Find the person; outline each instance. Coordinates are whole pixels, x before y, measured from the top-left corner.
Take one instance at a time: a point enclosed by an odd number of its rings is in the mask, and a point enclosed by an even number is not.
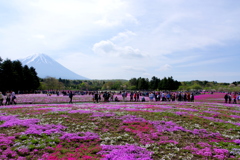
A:
[[[190,92],[189,91],[187,94],[187,101],[190,102],[191,100],[190,96],[191,97]]]
[[[187,99],[187,95],[185,91],[183,98],[183,99],[186,103]]]
[[[110,101],[113,101],[113,98],[114,94],[112,93],[110,93]]]
[[[104,101],[104,102],[108,102],[108,93],[106,92],[105,91],[103,95]]]
[[[240,93],[237,98],[238,103],[240,103]]]
[[[15,93],[13,90],[11,93],[11,103],[13,104],[17,104],[15,101],[16,98]]]
[[[194,102],[194,93],[191,93],[190,97],[190,101],[193,102]]]
[[[224,97],[225,101],[226,104],[228,101],[228,93],[226,93]]]
[[[159,93],[157,93],[156,97],[156,101],[160,101],[161,97],[160,91]]]
[[[177,96],[178,97],[178,101],[182,101],[182,97],[180,91]]]
[[[115,102],[119,102],[117,95],[115,98]]]
[[[165,93],[163,91],[161,98],[162,96],[162,101],[165,101],[166,100]]]
[[[145,102],[145,97],[143,95],[142,100],[142,102]]]
[[[92,94],[92,100],[95,104],[95,94]]]
[[[130,94],[130,102],[133,101],[133,97],[134,93],[132,91]]]
[[[4,97],[3,96],[2,92],[0,92],[0,106],[4,105],[3,104]]]
[[[150,101],[153,101],[154,95],[152,92],[149,94],[149,97]]]
[[[96,102],[97,104],[99,99],[98,93],[96,90],[94,97],[94,98]]]
[[[229,103],[231,103],[232,99],[231,94],[230,95],[229,93],[228,98]]]
[[[8,105],[6,104],[10,105],[10,102],[11,98],[10,100],[11,95],[8,91],[6,94],[6,100],[5,105]]]
[[[233,103],[236,104],[237,103],[236,100],[237,96],[236,93],[234,93],[233,98]]]
[[[134,101],[137,101],[137,93],[135,92],[133,96],[134,97]]]
[[[74,103],[72,101],[73,95],[72,91],[70,91],[69,96],[70,100],[69,103]]]
[[[175,93],[172,93],[171,98],[173,103],[175,101],[176,97],[175,98]]]
[[[98,97],[98,100],[101,101],[101,92]]]
[[[171,94],[169,93],[167,93],[166,98],[167,101],[170,101],[171,99]]]
[[[126,100],[126,95],[125,91],[123,91],[122,96],[124,103]]]
[[[141,93],[137,92],[136,99],[138,101],[140,101],[140,94]]]

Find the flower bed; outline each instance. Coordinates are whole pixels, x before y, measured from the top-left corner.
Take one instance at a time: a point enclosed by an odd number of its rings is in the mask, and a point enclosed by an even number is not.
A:
[[[94,160],[101,159],[105,160],[110,159],[142,160],[159,159],[218,159],[222,160],[229,159],[236,159],[240,158],[240,115],[239,104],[232,104],[201,102],[129,102],[93,103],[69,104],[25,104],[0,106],[0,159],[43,159],[79,159]]]

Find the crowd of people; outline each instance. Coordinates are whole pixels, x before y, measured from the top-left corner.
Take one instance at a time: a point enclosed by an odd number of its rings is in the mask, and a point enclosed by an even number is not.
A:
[[[92,96],[92,101],[97,103],[103,99],[104,102],[108,102],[113,101],[118,102],[120,101],[118,97],[119,96],[120,96],[122,97],[121,101],[126,102],[126,101],[135,102],[144,102],[148,100],[149,101],[183,101],[194,102],[194,98],[195,94],[192,92],[138,92],[140,91],[132,92],[122,91],[115,93],[117,92],[100,92],[96,91],[90,93]]]
[[[72,102],[74,94],[75,95],[92,95],[92,101],[98,103],[99,101],[108,102],[113,101],[117,102],[121,101],[125,102],[128,101],[132,102],[159,101],[186,101],[193,102],[194,100],[194,93],[192,92],[169,92],[151,91],[153,92],[147,91],[121,91],[117,92],[105,91],[86,91],[82,92],[74,91],[61,91],[63,92],[57,91],[44,91],[39,93],[46,93],[47,96],[51,96],[53,94],[57,94],[55,95],[59,96],[61,92],[63,96],[68,96],[69,98],[69,103],[74,103]],[[16,98],[15,92],[13,91],[9,92],[9,91],[5,93],[4,97],[1,91],[0,94],[0,105],[4,105],[17,104],[15,100]],[[4,99],[5,97],[5,103],[3,103]]]
[[[194,96],[201,93],[197,92],[190,92],[188,91],[184,92],[180,91],[182,92],[153,91],[121,91],[117,92],[105,91],[81,91],[83,92],[75,91],[76,92],[70,94],[69,92],[64,91],[63,95],[71,95],[69,104],[70,103],[72,103],[72,96],[76,94],[77,95],[92,95],[92,101],[98,103],[99,101],[108,102],[113,101],[117,102],[121,101],[125,102],[128,101],[132,102],[159,101],[169,101],[167,102],[173,101],[177,101],[194,102]],[[224,97],[225,101],[225,103],[231,103],[235,104],[240,103],[240,92],[239,94],[235,92],[233,93],[226,93]],[[121,94],[122,99],[121,100],[117,97]],[[213,92],[210,93],[213,94]]]
[[[240,94],[238,94],[235,92],[233,93],[227,93],[224,95],[225,103],[231,103],[235,104],[240,103]]]
[[[5,104],[3,104],[4,98],[3,94],[2,93],[1,91],[0,93],[0,106],[4,105],[17,104],[15,100],[16,98],[15,92],[13,91],[9,92],[8,90],[6,93],[6,97]]]
[[[106,102],[118,102],[120,101],[125,102],[129,101],[130,102],[143,102],[147,101],[151,102],[156,101],[163,101],[170,102],[179,101],[190,102],[194,102],[194,96],[199,93],[193,92],[181,92],[159,91],[120,91],[116,92],[110,91],[81,91],[83,92],[77,91],[47,91],[43,92],[48,96],[50,96],[55,93],[58,97],[61,93],[63,96],[68,96],[69,98],[69,103],[74,103],[72,102],[74,94],[75,95],[90,95],[92,96],[92,100],[95,104],[101,101]],[[4,94],[4,96],[1,91],[0,94],[0,105],[4,105],[17,104],[15,100],[16,99],[16,95],[14,91],[9,91]],[[240,103],[240,94],[233,92],[235,93],[226,93],[224,97],[225,101],[225,103],[231,103],[235,104]]]

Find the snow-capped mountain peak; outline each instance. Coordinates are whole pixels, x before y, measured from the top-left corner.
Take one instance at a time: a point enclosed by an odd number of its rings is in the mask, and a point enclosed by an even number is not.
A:
[[[37,54],[32,55],[25,58],[21,60],[22,62],[23,63],[28,64],[32,62],[39,63],[48,63],[52,64],[52,59],[48,56],[45,54],[41,53],[37,53]]]
[[[40,53],[32,55],[20,60],[21,61],[23,65],[27,65],[27,66],[31,67],[31,66],[35,68],[40,78],[52,77],[66,79],[79,79],[83,80],[88,79],[88,78],[81,76],[71,71],[47,55],[42,53]]]

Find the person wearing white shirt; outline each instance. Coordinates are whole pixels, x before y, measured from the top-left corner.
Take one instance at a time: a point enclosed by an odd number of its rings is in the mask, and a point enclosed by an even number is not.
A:
[[[13,90],[11,93],[11,100],[12,104],[17,104],[15,101],[16,98],[15,93]]]

